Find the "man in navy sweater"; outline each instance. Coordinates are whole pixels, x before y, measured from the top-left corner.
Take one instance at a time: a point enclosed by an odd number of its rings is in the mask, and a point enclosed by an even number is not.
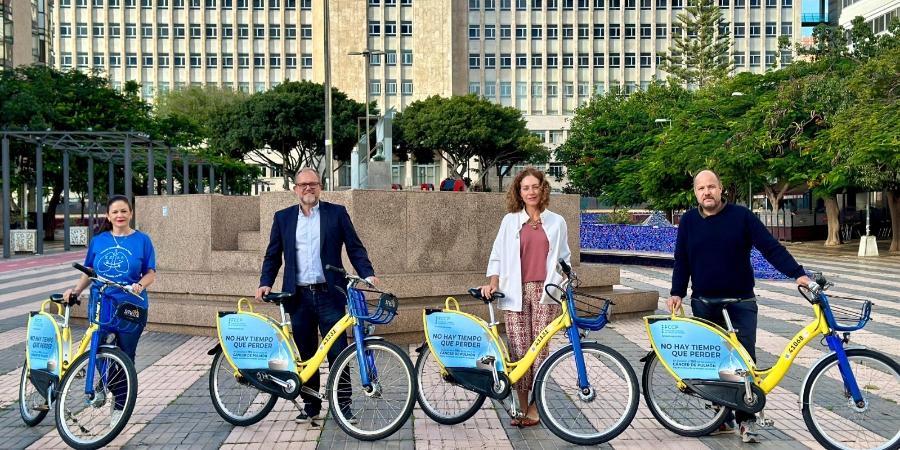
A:
[[[694,316],[710,320],[724,327],[722,307],[709,307],[696,298],[722,299],[727,298],[741,298],[744,302],[727,304],[725,308],[737,333],[738,339],[755,361],[755,350],[758,309],[754,292],[754,274],[750,258],[751,247],[756,247],[773,266],[786,275],[795,278],[798,285],[807,285],[812,282],[804,270],[749,209],[728,203],[722,197],[722,183],[714,172],[705,169],[695,176],[693,189],[699,204],[698,208],[690,210],[682,216],[678,229],[674,256],[675,262],[672,278],[672,286],[667,304],[670,311],[678,309],[687,293],[688,280],[692,283],[691,304]],[[755,415],[736,410],[735,418],[739,425],[738,430],[730,420],[711,435],[737,432],[746,443],[759,443]]]

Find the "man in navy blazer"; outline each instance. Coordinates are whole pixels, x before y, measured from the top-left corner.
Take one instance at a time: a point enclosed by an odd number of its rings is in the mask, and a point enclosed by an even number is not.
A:
[[[295,295],[284,302],[285,309],[290,315],[293,335],[302,359],[307,360],[316,353],[319,343],[317,329],[323,336],[345,315],[346,297],[337,288],[346,289],[347,280],[336,272],[325,270],[325,266],[343,267],[341,251],[344,246],[350,261],[357,274],[377,285],[378,281],[366,251],[355,230],[345,206],[319,201],[322,187],[317,172],[309,167],[297,172],[293,189],[300,203],[275,213],[268,245],[263,262],[259,287],[256,293],[256,301],[262,301],[262,296],[269,293],[284,259],[282,292],[289,292]],[[319,417],[321,412],[321,399],[302,393],[302,397],[307,404],[296,420],[299,424]],[[330,366],[349,342],[343,334],[332,346],[327,355]],[[320,385],[319,374],[317,371],[305,385],[318,392]],[[345,414],[349,412],[349,405],[339,401]]]

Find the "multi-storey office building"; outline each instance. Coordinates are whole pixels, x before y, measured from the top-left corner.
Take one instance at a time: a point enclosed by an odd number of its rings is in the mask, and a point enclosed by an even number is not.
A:
[[[17,66],[37,63],[44,64],[48,63],[50,52],[50,16],[49,11],[52,0],[23,0],[19,1],[7,0],[0,0],[0,69],[10,69]]]
[[[384,111],[392,107],[399,111],[412,102],[433,95],[446,96],[474,92],[496,102],[521,109],[531,129],[551,147],[564,142],[573,110],[594,93],[604,93],[615,85],[628,92],[643,88],[655,78],[664,79],[667,75],[659,70],[657,53],[667,50],[677,29],[674,19],[688,0],[330,0],[331,79],[334,86],[361,102],[368,95]],[[250,92],[266,90],[286,79],[324,81],[324,0],[59,0],[56,23],[57,67],[101,68],[108,73],[115,87],[130,79],[141,84],[144,97],[185,86],[209,84]],[[777,37],[788,34],[794,42],[800,39],[800,0],[718,0],[734,38],[735,71],[763,72],[768,67],[789,62],[789,55],[776,62]],[[395,182],[403,184],[437,183],[449,173],[445,166],[408,164],[395,167]],[[347,54],[367,49],[385,51],[366,60]],[[562,170],[558,165],[550,165],[550,171]]]
[[[886,32],[891,21],[895,18],[900,17],[900,0],[830,0],[829,5],[829,13],[833,22],[848,29],[852,20],[857,16],[861,16],[871,26],[876,34]]]

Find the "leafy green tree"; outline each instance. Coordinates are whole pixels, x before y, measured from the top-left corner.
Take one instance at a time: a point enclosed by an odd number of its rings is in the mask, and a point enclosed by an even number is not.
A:
[[[900,251],[900,141],[898,137],[896,124],[900,122],[900,79],[897,75],[897,69],[900,65],[900,46],[879,53],[878,58],[872,58],[864,65],[855,71],[848,84],[850,91],[859,97],[839,112],[821,145],[829,152],[821,152],[833,158],[845,158],[850,165],[843,171],[857,185],[874,190],[883,190],[890,210],[893,231],[890,251]]]
[[[628,97],[616,91],[596,97],[576,110],[567,141],[556,150],[555,158],[566,167],[571,191],[584,195],[600,197],[605,203],[618,207],[636,205],[650,199],[642,192],[638,173],[644,168],[647,149],[656,146],[661,135],[675,123],[675,115],[690,103],[693,94],[679,86],[652,83],[647,91],[639,91]]]
[[[283,167],[284,187],[288,189],[291,175],[301,168],[307,166],[319,169],[325,154],[324,140],[325,120],[324,85],[305,81],[287,81],[268,91],[253,94],[245,101],[237,102],[229,109],[213,118],[210,123],[210,146],[221,153],[235,158],[245,156],[259,164]],[[365,105],[348,98],[346,94],[332,88],[332,130],[334,159],[347,162],[361,132],[356,119],[365,116]],[[281,157],[280,161],[270,156],[269,151],[275,152]],[[372,104],[372,113],[377,115],[377,111]]]
[[[732,45],[728,24],[715,0],[695,0],[686,6],[683,13],[679,13],[674,23],[683,32],[673,32],[674,45],[669,48],[669,52],[659,54],[663,59],[660,69],[672,75],[674,82],[697,86],[701,88],[725,79],[733,70],[733,61],[730,55]]]
[[[480,161],[482,169],[481,178],[483,186],[487,186],[487,174],[492,168],[521,161],[546,162],[550,152],[528,132],[521,114],[517,109],[498,105],[475,95],[445,97],[433,96],[411,103],[395,123],[396,127],[401,129],[403,142],[407,144],[403,151],[415,154],[418,162],[429,154],[439,154],[448,164],[457,179],[464,179],[471,172],[469,166],[471,160],[476,159]]]

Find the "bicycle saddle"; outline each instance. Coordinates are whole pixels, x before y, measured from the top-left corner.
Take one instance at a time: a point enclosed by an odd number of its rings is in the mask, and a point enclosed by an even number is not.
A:
[[[50,299],[53,302],[59,304],[63,304],[63,294],[55,293],[57,294],[51,294]],[[81,303],[77,295],[71,294],[67,303],[71,306],[76,305],[82,304]]]
[[[695,299],[710,307],[722,306],[728,304],[746,302],[752,301],[756,301],[755,297],[745,299],[735,298],[718,298],[696,297],[692,297],[692,299]]]
[[[472,296],[477,299],[481,300],[486,303],[490,303],[497,299],[506,297],[503,293],[499,292],[492,293],[491,298],[485,298],[481,293],[480,289],[476,288],[470,288],[468,292]]]
[[[286,292],[282,292],[280,293],[271,293],[262,297],[264,302],[272,302],[278,304],[280,304],[282,300],[293,296],[294,294]]]

